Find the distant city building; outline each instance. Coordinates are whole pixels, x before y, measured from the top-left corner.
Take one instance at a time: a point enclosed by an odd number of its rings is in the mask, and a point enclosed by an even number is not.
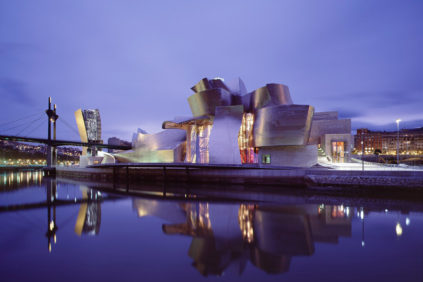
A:
[[[156,134],[147,134],[140,131],[135,134],[133,140],[133,150],[114,154],[118,162],[175,162],[198,163],[231,164],[251,164],[308,167],[315,165],[319,155],[333,161],[348,161],[352,147],[351,124],[351,119],[338,119],[338,112],[315,113],[313,106],[293,104],[288,87],[281,84],[268,84],[252,92],[248,92],[241,78],[227,84],[221,78],[209,79],[205,78],[191,88],[195,93],[188,98],[189,103],[193,116],[163,122],[162,126],[165,130]]]
[[[375,152],[388,155],[394,155],[397,153],[398,131],[372,131],[365,128],[357,129],[357,133],[354,137],[355,150],[357,154],[362,154],[363,148],[361,144],[363,140],[364,148],[364,154],[374,154]],[[399,154],[416,155],[423,155],[423,126],[422,128],[412,129],[401,129],[399,132]]]
[[[36,145],[25,143],[13,141],[0,140],[0,165],[40,165],[46,163],[47,145]],[[70,147],[58,147],[58,165],[71,165],[77,163],[81,154],[80,148]]]
[[[80,136],[82,142],[100,143],[103,143],[101,136],[101,123],[100,114],[98,109],[90,110],[83,110],[79,109],[75,112],[75,116]],[[87,155],[87,148],[83,146],[83,155]],[[89,154],[96,155],[96,152],[88,152]]]

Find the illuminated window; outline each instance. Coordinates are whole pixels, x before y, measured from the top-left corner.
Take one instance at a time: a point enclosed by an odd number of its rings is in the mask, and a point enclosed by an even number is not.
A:
[[[254,118],[254,114],[250,113],[244,113],[243,116],[241,126],[239,131],[238,142],[241,158],[241,163],[258,163],[257,154],[257,150],[254,149],[253,144],[253,132]]]
[[[266,154],[262,155],[262,163],[265,164],[270,164],[271,162],[271,158],[270,154]]]

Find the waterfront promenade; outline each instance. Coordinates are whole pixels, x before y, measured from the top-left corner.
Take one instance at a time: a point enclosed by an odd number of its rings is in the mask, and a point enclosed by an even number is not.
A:
[[[56,172],[58,177],[88,181],[123,183],[191,183],[234,185],[259,185],[265,189],[269,187],[275,187],[306,188],[346,193],[363,191],[392,192],[406,192],[419,193],[423,192],[423,170],[412,169],[398,167],[395,171],[393,167],[385,170],[375,167],[366,166],[363,172],[358,164],[338,164],[338,169],[319,166],[311,168],[277,167],[270,167],[262,168],[254,166],[218,165],[188,164],[175,164],[161,163],[139,164],[124,163],[111,165],[97,165],[84,168],[76,168],[58,167]]]

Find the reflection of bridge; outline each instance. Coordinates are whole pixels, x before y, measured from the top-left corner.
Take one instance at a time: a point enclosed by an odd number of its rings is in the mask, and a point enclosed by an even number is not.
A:
[[[75,233],[80,236],[83,234],[97,234],[99,231],[101,220],[101,203],[108,200],[114,200],[121,199],[121,197],[107,196],[105,199],[100,193],[81,185],[82,198],[62,199],[58,199],[57,183],[55,179],[49,178],[42,180],[41,171],[37,176],[32,182],[19,181],[16,177],[4,182],[0,184],[6,191],[16,190],[20,188],[20,183],[28,184],[38,186],[42,184],[46,185],[46,201],[0,206],[0,213],[24,211],[32,211],[36,209],[46,209],[47,213],[47,231],[45,234],[47,238],[49,253],[52,249],[52,241],[56,244],[56,233],[59,228],[57,221],[57,216],[56,207],[79,205],[79,211],[75,226]],[[26,172],[27,175],[33,173],[31,172]]]

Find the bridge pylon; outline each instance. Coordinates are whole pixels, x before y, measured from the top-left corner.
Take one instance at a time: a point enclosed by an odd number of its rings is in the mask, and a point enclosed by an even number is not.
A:
[[[46,113],[48,117],[48,133],[47,154],[47,165],[49,168],[55,165],[56,165],[57,157],[56,147],[52,146],[51,129],[51,124],[53,121],[54,133],[54,140],[56,140],[56,122],[59,116],[57,115],[56,110],[56,105],[54,105],[54,109],[51,108],[51,97],[49,97],[48,102],[48,108],[46,111]]]

